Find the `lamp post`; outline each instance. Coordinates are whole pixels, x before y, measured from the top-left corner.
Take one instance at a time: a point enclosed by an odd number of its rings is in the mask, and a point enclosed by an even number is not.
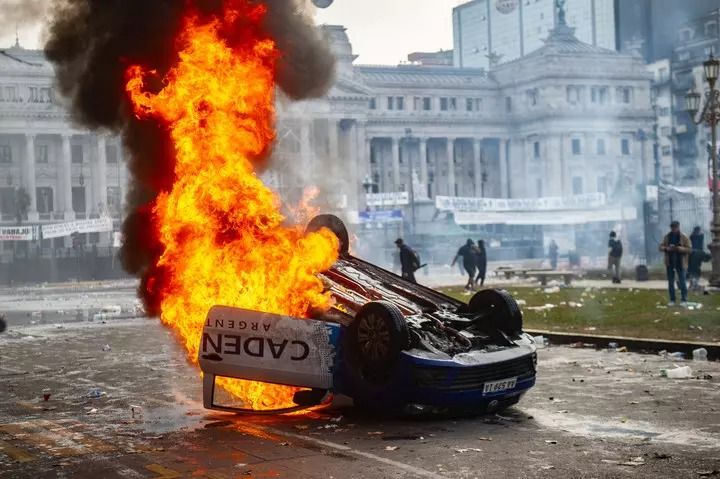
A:
[[[711,54],[708,60],[703,63],[704,71],[709,90],[705,95],[705,103],[701,110],[701,94],[694,90],[690,90],[686,96],[687,110],[695,124],[706,123],[711,129],[711,165],[712,171],[711,180],[713,215],[711,228],[712,236],[712,241],[709,247],[712,255],[712,270],[709,282],[714,288],[720,288],[720,201],[718,187],[718,163],[717,140],[717,126],[720,121],[720,92],[716,87],[720,66],[720,61]],[[701,111],[698,121],[696,117],[700,110]]]

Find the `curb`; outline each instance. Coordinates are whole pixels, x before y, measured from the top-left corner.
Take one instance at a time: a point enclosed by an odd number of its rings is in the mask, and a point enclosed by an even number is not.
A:
[[[580,342],[593,345],[598,349],[607,348],[610,342],[614,342],[621,346],[626,347],[629,351],[643,353],[656,353],[664,350],[669,353],[676,352],[684,353],[686,359],[692,359],[692,350],[704,347],[708,353],[708,360],[720,360],[720,343],[707,343],[687,341],[680,341],[644,338],[625,337],[621,336],[593,335],[537,330],[525,330],[525,332],[533,336],[543,336],[549,339],[551,343],[558,345],[566,345]]]

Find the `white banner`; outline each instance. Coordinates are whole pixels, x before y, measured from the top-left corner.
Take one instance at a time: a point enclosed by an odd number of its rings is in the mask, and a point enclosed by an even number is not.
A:
[[[71,222],[47,225],[42,225],[42,235],[43,239],[50,239],[68,236],[74,233],[96,233],[113,231],[113,220],[109,217],[102,217],[93,219],[72,221]]]
[[[454,212],[455,223],[462,226],[471,225],[504,224],[511,225],[565,225],[584,224],[596,222],[630,221],[637,220],[637,210],[633,207],[615,207],[606,209],[583,211],[561,211],[521,212],[517,211],[507,212]]]
[[[367,206],[386,206],[409,205],[409,192],[389,192],[387,193],[373,193],[367,194]]]
[[[37,228],[33,226],[12,226],[10,227],[0,227],[0,241],[32,241],[37,239]]]
[[[542,211],[565,210],[598,208],[606,204],[606,196],[602,193],[593,193],[589,194],[564,197],[520,198],[485,198],[436,196],[436,208],[441,211],[460,212],[494,212],[521,211]]]

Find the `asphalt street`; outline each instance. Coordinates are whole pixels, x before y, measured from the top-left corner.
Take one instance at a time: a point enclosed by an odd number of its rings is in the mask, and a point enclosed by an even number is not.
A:
[[[8,332],[0,336],[0,477],[15,478],[304,478],[446,478],[525,477],[604,478],[609,477],[675,478],[720,477],[720,363],[686,361],[696,378],[676,381],[660,376],[661,369],[673,366],[673,361],[659,356],[558,347],[539,350],[538,384],[516,406],[497,415],[472,417],[376,418],[357,411],[342,397],[329,408],[286,416],[239,416],[203,410],[198,369],[188,364],[170,332],[152,319],[121,319],[90,323],[73,312],[107,303],[135,304],[131,286],[97,291],[83,287],[48,291],[0,290],[0,307],[15,307]],[[35,295],[38,302],[23,308],[23,303]],[[55,294],[57,302],[42,302]]]

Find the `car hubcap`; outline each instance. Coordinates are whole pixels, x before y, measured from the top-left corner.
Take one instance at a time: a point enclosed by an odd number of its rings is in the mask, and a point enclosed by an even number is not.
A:
[[[358,339],[361,351],[368,358],[374,361],[384,359],[389,352],[390,346],[390,332],[385,321],[381,318],[375,315],[370,315],[362,319],[358,326]]]

